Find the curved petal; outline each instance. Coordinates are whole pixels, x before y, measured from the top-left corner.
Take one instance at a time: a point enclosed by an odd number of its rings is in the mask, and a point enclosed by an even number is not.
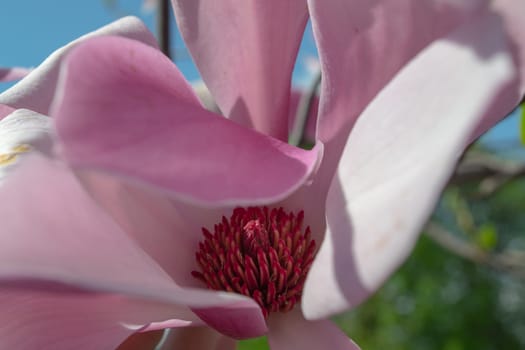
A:
[[[233,305],[237,308],[258,308],[256,303],[248,298],[229,293],[223,293],[180,287],[131,239],[120,228],[106,213],[89,198],[70,170],[62,165],[33,153],[20,165],[14,176],[10,176],[0,190],[0,212],[2,227],[0,238],[0,283],[5,286],[56,290],[76,288],[137,296],[159,301],[201,308]],[[180,305],[181,316],[194,315]]]
[[[0,104],[0,120],[1,120],[10,114],[15,111],[15,109],[6,105],[2,104]]]
[[[142,325],[157,319],[165,319],[173,316],[173,308],[168,304],[156,303],[110,295],[68,292],[64,293],[43,293],[25,290],[0,288],[0,348],[5,349],[30,350],[36,349],[49,350],[68,350],[72,349],[85,350],[113,350],[125,339],[137,330],[135,325]]]
[[[221,306],[202,308],[192,308],[192,311],[200,317],[204,321],[218,331],[234,339],[247,339],[261,336],[267,333],[267,325],[261,310],[259,308],[257,314],[252,308],[242,307],[234,308],[229,305],[225,307]]]
[[[28,154],[32,147],[35,147],[42,151],[47,152],[51,151],[51,123],[48,117],[26,110],[21,109],[14,110],[3,119],[0,119],[0,185],[4,178],[10,173],[21,158]]]
[[[171,62],[159,52],[135,41],[113,37],[93,39],[80,46],[69,56],[52,114],[56,118],[57,132],[61,145],[61,153],[74,167],[98,169],[135,180],[139,180],[183,198],[200,203],[214,204],[243,203],[255,204],[283,198],[301,185],[315,168],[322,151],[322,144],[311,151],[305,151],[261,134],[204,110],[181,74]]]
[[[122,343],[119,346],[116,350],[156,350],[158,345],[163,337],[165,330],[156,330],[158,331],[139,332],[135,333],[129,337]]]
[[[475,139],[485,132],[497,122],[501,119],[501,116],[509,114],[520,102],[525,95],[525,24],[522,13],[525,13],[525,2],[512,0],[500,0],[492,2],[493,8],[498,14],[502,16],[513,56],[519,72],[516,76],[516,82],[501,94],[500,98],[506,100],[506,103],[502,103],[494,104],[489,112],[487,112],[484,118],[472,135],[472,139]]]
[[[211,0],[172,0],[180,30],[196,64],[203,78],[223,113],[231,119],[286,142],[288,134],[287,125],[287,117],[291,75],[308,16],[305,0],[282,1],[278,0],[228,0],[219,2]]]
[[[520,75],[520,96],[525,96],[525,23],[523,20],[523,15],[525,12],[525,2],[513,0],[499,0],[492,2],[492,4],[496,12],[502,16],[505,24],[506,30],[510,38],[512,48],[516,63],[517,63]]]
[[[178,285],[196,288],[204,288],[202,282],[192,277],[191,271],[199,269],[195,257],[199,242],[203,240],[202,227],[210,229],[223,218],[231,215],[234,207],[228,207],[209,209],[197,207],[175,200],[166,198],[165,194],[153,192],[135,182],[134,186],[124,183],[115,177],[86,172],[79,172],[80,177],[92,196],[102,205],[127,233],[138,244],[171,276]],[[219,303],[216,307],[194,308],[194,312],[209,325],[229,336],[237,338],[248,338],[265,334],[267,330],[266,323],[259,307],[255,304],[229,304],[223,307]]]
[[[225,336],[218,340],[214,350],[233,350],[237,349],[237,341],[234,339]]]
[[[0,104],[5,104],[15,108],[27,108],[43,114],[48,115],[51,102],[55,92],[55,87],[57,82],[60,63],[69,51],[80,42],[92,37],[108,35],[118,35],[140,41],[151,46],[156,47],[156,40],[143,23],[138,18],[132,17],[126,17],[116,21],[93,32],[85,35],[57,50],[52,54],[41,64],[36,68],[25,78],[9,89],[0,94]]]
[[[225,208],[213,209],[206,209],[183,204],[168,198],[165,194],[152,191],[148,188],[137,183],[130,185],[115,177],[94,172],[81,171],[76,173],[89,193],[96,201],[145,252],[160,265],[165,272],[178,284],[185,286],[202,287],[201,283],[191,276],[191,271],[198,268],[195,258],[195,253],[203,236],[201,231],[203,227],[210,229],[221,219],[223,215],[228,216],[232,213]]]
[[[174,329],[170,330],[165,340],[159,350],[174,350],[181,349],[204,350],[236,350],[236,342],[234,339],[226,337],[207,327],[189,327],[182,329]]]
[[[148,190],[137,185],[131,186],[124,183],[113,177],[81,172],[80,175],[91,194],[113,217],[125,230],[179,285],[196,288],[204,288],[202,282],[197,280],[191,275],[191,271],[199,269],[195,257],[199,242],[203,240],[202,227],[210,229],[220,221],[222,217],[231,215],[233,207],[210,209],[196,207],[173,200],[167,199],[160,194]],[[248,338],[265,334],[267,330],[265,320],[259,307],[255,305],[230,305],[223,306],[193,308],[194,312],[209,325],[229,336],[237,338]]]
[[[2,218],[0,275],[3,283],[22,280],[44,280],[51,278],[66,285],[76,285],[94,289],[102,287],[115,288],[122,286],[135,290],[144,284],[146,289],[152,284],[161,289],[170,288],[170,278],[137,247],[118,228],[83,192],[80,186],[67,169],[36,154],[27,157],[27,161],[20,165],[15,175],[8,177],[1,190],[0,214]]]
[[[334,0],[327,7],[324,0],[308,0],[314,34],[318,47],[323,79],[322,78],[317,137],[326,145],[326,155],[322,166],[327,173],[322,176],[328,179],[324,181],[327,187],[334,173],[348,135],[357,118],[373,98],[398,71],[421,50],[435,39],[444,36],[488,2],[484,0],[463,1],[449,0],[392,0],[388,1],[368,0]]]
[[[0,82],[8,82],[21,79],[23,78],[31,72],[31,69],[22,67],[0,67]]]
[[[69,169],[35,154],[28,157],[18,168],[15,176],[9,177],[0,189],[0,220],[3,224],[0,239],[0,284],[21,288],[55,290],[76,288],[129,295],[172,304],[172,318],[193,321],[198,320],[188,307],[198,308],[204,314],[220,307],[222,313],[213,318],[222,332],[236,334],[259,335],[266,332],[266,325],[259,307],[253,300],[236,294],[181,287],[176,283],[128,236],[86,194]],[[164,323],[150,325],[148,329],[152,330],[169,326]],[[239,313],[253,321],[246,325],[244,319],[236,317]],[[151,237],[156,232],[145,228]],[[221,324],[222,318],[228,322],[226,326]],[[167,320],[153,320],[150,322],[162,322]]]
[[[313,350],[323,349],[344,350],[359,350],[360,348],[334,324],[330,320],[312,321],[306,321],[298,311],[289,313],[272,315],[270,321],[270,331],[268,335],[268,340],[271,350],[286,350],[290,349]]]
[[[303,311],[308,319],[319,318],[342,311],[357,304],[378,287],[410,252],[422,226],[430,214],[460,154],[470,139],[470,134],[493,104],[507,102],[498,98],[500,93],[513,84],[516,72],[498,16],[486,15],[478,18],[443,40],[436,41],[403,69],[369,106],[357,122],[348,140],[339,168],[339,179],[334,180],[329,196],[327,219],[329,230],[308,276],[303,296]]]

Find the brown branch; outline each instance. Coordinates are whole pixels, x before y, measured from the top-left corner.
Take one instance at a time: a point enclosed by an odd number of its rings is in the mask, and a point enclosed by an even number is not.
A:
[[[525,175],[525,163],[516,161],[502,159],[490,154],[477,151],[471,151],[466,155],[458,165],[454,174],[450,179],[449,184],[456,185],[460,185],[468,182],[479,181],[490,178],[496,178],[504,183],[512,179]]]
[[[299,101],[293,127],[289,137],[289,143],[296,146],[301,145],[304,135],[305,129],[310,112],[313,101],[317,93],[318,88],[321,83],[321,72],[319,71],[312,83],[306,92],[302,94]]]
[[[424,230],[425,234],[436,243],[445,249],[463,258],[478,264],[484,265],[502,272],[508,273],[518,278],[525,280],[525,252],[508,250],[500,253],[493,253],[485,251],[473,244],[465,240],[459,238],[454,235],[435,222],[430,222]]]
[[[170,15],[171,17],[170,0],[159,0],[157,11],[157,33],[159,44],[161,50],[167,57],[172,58],[171,54],[170,25]]]

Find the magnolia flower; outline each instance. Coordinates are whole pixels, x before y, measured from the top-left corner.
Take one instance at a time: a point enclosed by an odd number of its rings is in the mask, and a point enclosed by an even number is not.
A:
[[[160,329],[176,328],[164,345],[204,349],[235,349],[235,339],[267,334],[271,349],[358,349],[327,317],[355,306],[376,290],[406,257],[465,146],[514,107],[525,93],[524,27],[517,14],[525,11],[522,1],[389,0],[279,1],[173,1],[179,27],[205,82],[226,118],[205,110],[177,68],[151,44],[140,43],[148,34],[128,38],[103,36],[86,40],[54,57],[0,97],[0,102],[13,108],[25,108],[53,117],[53,152],[31,152],[0,188],[0,295],[0,345],[5,348],[30,349],[113,349],[126,340],[128,349]],[[290,103],[290,77],[303,29],[309,15],[312,21],[323,75],[315,133],[315,147],[308,151],[287,144]],[[128,18],[134,33],[143,33],[143,26]]]

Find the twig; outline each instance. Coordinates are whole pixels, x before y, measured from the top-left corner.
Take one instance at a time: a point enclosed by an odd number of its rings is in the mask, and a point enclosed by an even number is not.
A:
[[[301,95],[298,105],[293,127],[289,137],[289,143],[296,146],[301,145],[303,139],[308,117],[309,115],[314,98],[316,96],[318,88],[321,82],[321,72],[319,71],[313,81],[311,85],[305,93]]]
[[[473,181],[481,181],[488,178],[498,176],[506,179],[501,183],[504,183],[514,178],[525,175],[525,163],[521,162],[501,159],[490,154],[477,151],[471,151],[458,165],[454,174],[450,179],[449,184],[458,185]]]
[[[507,251],[500,253],[493,253],[485,251],[469,242],[459,238],[454,235],[435,222],[430,222],[424,230],[425,234],[436,243],[447,250],[459,256],[478,264],[486,265],[496,270],[508,273],[517,277],[525,280],[525,253],[518,251]]]
[[[160,47],[161,50],[167,57],[172,58],[171,53],[170,28],[170,0],[160,0],[157,9],[157,34]]]

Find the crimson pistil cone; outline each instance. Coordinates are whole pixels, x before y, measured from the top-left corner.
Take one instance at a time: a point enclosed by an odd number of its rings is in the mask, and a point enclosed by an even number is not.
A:
[[[291,310],[300,300],[307,273],[314,259],[316,245],[311,236],[309,227],[303,228],[304,211],[294,214],[281,208],[249,207],[248,208],[235,208],[229,220],[224,216],[221,222],[214,226],[213,233],[203,227],[204,240],[200,242],[196,258],[201,271],[192,271],[192,275],[206,284],[209,289],[239,293],[253,298],[260,306],[266,318],[272,312],[286,312]]]

